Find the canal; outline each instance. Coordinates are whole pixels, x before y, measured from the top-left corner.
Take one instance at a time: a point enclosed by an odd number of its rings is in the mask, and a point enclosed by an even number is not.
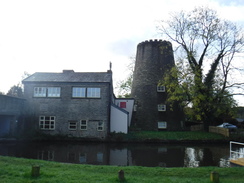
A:
[[[33,159],[37,159],[60,162],[82,164],[105,165],[130,166],[165,167],[202,167],[206,166],[229,167],[229,147],[227,144],[217,145],[209,144],[211,145],[188,145],[150,144],[136,144],[130,143],[126,144],[120,143],[67,143],[68,142],[63,143],[0,143],[0,155],[7,156],[20,157]]]

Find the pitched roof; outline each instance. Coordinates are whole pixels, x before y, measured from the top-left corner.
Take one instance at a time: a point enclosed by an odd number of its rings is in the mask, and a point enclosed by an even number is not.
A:
[[[37,72],[27,78],[22,81],[23,83],[28,82],[112,82],[112,73],[110,70],[107,72],[75,72],[72,70],[65,70],[61,73],[49,73]]]

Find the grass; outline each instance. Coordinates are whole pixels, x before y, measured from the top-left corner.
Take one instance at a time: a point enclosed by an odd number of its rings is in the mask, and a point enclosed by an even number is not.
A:
[[[218,172],[220,177],[220,183],[243,183],[244,172],[242,168],[224,168],[212,167],[190,168],[165,168],[157,167],[153,168],[149,167],[129,166],[128,167],[110,166],[83,165],[75,164],[69,164],[44,161],[0,156],[0,182],[3,183],[70,183],[92,183],[96,182],[101,183],[112,183],[116,182],[137,183],[152,183],[156,182],[169,183],[210,183],[210,173],[214,171]],[[35,178],[31,176],[31,169],[32,165],[40,165],[40,176]],[[119,180],[118,173],[121,168],[124,172],[125,180]]]
[[[138,138],[143,139],[150,138],[159,139],[176,140],[218,140],[223,139],[225,138],[221,135],[212,133],[204,132],[157,132],[147,131],[144,131],[140,132],[136,132],[134,135]]]
[[[136,131],[134,132],[130,132],[126,134],[115,133],[111,135],[113,137],[110,139],[117,141],[150,141],[154,142],[161,141],[170,141],[168,140],[175,141],[208,141],[225,140],[229,140],[229,138],[225,137],[222,135],[214,133],[205,132],[201,132],[197,131],[198,132],[184,131],[174,131],[176,132],[169,131],[171,132],[165,131]]]

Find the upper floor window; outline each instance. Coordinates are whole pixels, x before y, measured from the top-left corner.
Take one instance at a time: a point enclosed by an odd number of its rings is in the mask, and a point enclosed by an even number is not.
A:
[[[46,87],[35,87],[34,90],[34,97],[46,97]]]
[[[48,97],[60,97],[60,87],[49,87],[47,88],[48,92]]]
[[[158,111],[166,111],[166,105],[162,104],[159,104],[158,107]]]
[[[34,87],[34,97],[60,97],[60,93],[61,91],[60,87]]]
[[[80,87],[73,87],[72,90],[72,97],[82,97],[80,98],[86,97],[86,88]]]
[[[157,86],[157,92],[165,92],[165,86]]]
[[[120,102],[120,108],[126,108],[126,102]]]
[[[94,98],[100,98],[100,88],[87,88],[87,97]]]
[[[40,116],[39,119],[39,128],[43,130],[54,130],[55,128],[55,116]]]

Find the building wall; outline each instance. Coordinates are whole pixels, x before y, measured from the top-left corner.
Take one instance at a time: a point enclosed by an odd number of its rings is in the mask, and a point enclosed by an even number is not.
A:
[[[131,124],[132,116],[134,108],[134,99],[126,98],[116,98],[114,103],[119,107],[125,110],[129,113],[129,119],[128,128]]]
[[[136,61],[133,75],[132,92],[131,96],[135,99],[136,111],[133,118],[133,125],[145,130],[158,130],[158,122],[167,122],[167,130],[176,130],[181,128],[181,112],[178,106],[174,106],[174,111],[170,111],[168,106],[166,106],[166,111],[158,112],[158,104],[166,104],[167,94],[166,92],[157,92],[157,86],[160,80],[162,80],[164,75],[167,70],[171,68],[175,65],[174,60],[173,52],[171,43],[166,41],[158,40],[141,42],[137,47]]]
[[[115,105],[111,105],[111,122],[110,131],[113,132],[119,133],[119,132],[127,134],[128,133],[128,129],[129,117],[128,115],[129,113],[122,109],[121,109]]]
[[[21,115],[23,115],[25,111],[25,100],[21,98],[13,97],[12,96],[0,95],[0,137],[3,136],[10,135],[14,136],[18,132],[17,130],[16,132],[18,124],[22,121],[20,121]]]
[[[109,83],[66,83],[56,82],[49,83],[33,82],[25,83],[25,97],[28,101],[29,111],[36,116],[36,126],[38,129],[38,116],[56,116],[55,125],[55,130],[42,130],[47,133],[54,134],[60,134],[79,137],[97,137],[102,139],[106,137],[108,133],[109,127],[109,117],[110,91],[110,87]],[[87,87],[96,87],[101,88],[101,98],[72,98],[72,86]],[[46,87],[48,86],[57,87],[61,87],[61,96],[58,98],[47,98],[33,97],[34,87]],[[80,130],[80,120],[87,120],[87,130]],[[77,122],[77,130],[69,130],[69,121]],[[103,131],[98,131],[97,128],[99,121],[104,121],[104,126]]]

